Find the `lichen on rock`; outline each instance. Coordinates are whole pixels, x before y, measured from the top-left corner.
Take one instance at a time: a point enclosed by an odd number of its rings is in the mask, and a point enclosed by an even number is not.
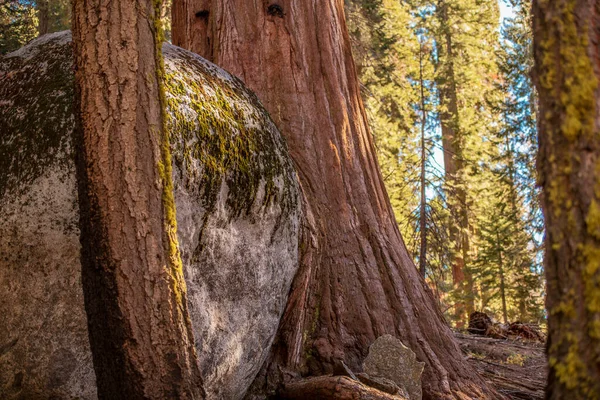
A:
[[[294,169],[281,136],[258,100],[238,79],[190,52],[164,44],[168,125],[173,157],[173,175],[178,234],[188,292],[188,301],[198,351],[209,399],[241,399],[266,358],[278,326],[298,262],[298,236],[300,213],[299,192]],[[74,86],[69,31],[40,37],[22,49],[0,59],[0,238],[0,315],[6,316],[0,327],[0,398],[96,398],[94,376],[88,341],[80,278],[78,212],[75,172],[71,142],[75,119],[73,113]]]

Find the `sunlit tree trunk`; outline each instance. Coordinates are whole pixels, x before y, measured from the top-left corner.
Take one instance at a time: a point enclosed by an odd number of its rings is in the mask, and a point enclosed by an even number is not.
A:
[[[421,118],[421,134],[420,143],[421,147],[420,172],[420,214],[419,218],[420,232],[419,270],[423,278],[426,278],[427,253],[427,209],[426,186],[426,145],[425,136],[427,117],[425,106],[424,79],[423,78],[423,44],[420,42],[419,57],[419,72],[420,94]]]
[[[598,87],[598,78],[600,74],[600,0],[536,0],[533,7],[534,28],[535,80],[539,95],[539,153],[538,162],[539,178],[543,189],[542,204],[547,227],[545,265],[547,284],[548,334],[548,353],[550,366],[548,399],[600,399],[600,135],[600,95]]]
[[[454,51],[450,23],[448,15],[448,3],[444,0],[440,0],[437,7],[438,19],[440,23],[440,42],[438,49],[443,60],[442,64],[438,66],[438,81],[440,104],[440,115],[445,175],[449,211],[452,219],[450,227],[450,241],[453,248],[451,260],[453,283],[459,297],[455,306],[455,316],[459,327],[464,325],[467,318],[475,309],[473,278],[468,268],[467,263],[470,243],[468,234],[470,229],[467,206],[467,194],[464,185],[463,139],[459,129],[459,121],[458,98],[454,62]]]
[[[82,282],[99,399],[198,399],[203,397],[202,385],[187,308],[186,290],[177,242],[175,211],[172,189],[170,151],[164,124],[164,101],[162,78],[161,36],[156,26],[158,3],[147,0],[137,2],[100,0],[74,1],[73,35],[75,48],[79,124],[76,135],[82,253]]]
[[[268,2],[240,0],[179,0],[174,3],[173,26],[173,43],[193,50],[240,76],[257,94],[286,138],[300,178],[305,200],[305,226],[301,249],[301,263],[265,374],[269,382],[278,381],[277,374],[281,369],[316,375],[332,372],[335,364],[342,360],[353,370],[359,370],[370,346],[377,337],[389,333],[402,339],[426,365],[423,380],[425,398],[452,398],[462,393],[481,399],[495,395],[465,361],[429,290],[410,257],[400,235],[377,163],[372,137],[367,124],[344,18],[343,0],[317,0]]]

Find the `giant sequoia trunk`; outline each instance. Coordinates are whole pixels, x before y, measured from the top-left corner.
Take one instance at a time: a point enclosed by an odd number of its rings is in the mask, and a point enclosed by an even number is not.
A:
[[[90,340],[100,399],[134,399],[199,398],[203,395],[200,374],[187,307],[186,290],[181,259],[178,250],[169,143],[165,128],[164,95],[161,78],[162,64],[157,27],[157,9],[151,1],[113,3],[109,0],[74,1],[73,25],[80,124],[74,137],[77,148],[82,256],[82,279]]]
[[[371,344],[380,335],[391,334],[400,338],[415,351],[419,360],[427,362],[422,384],[426,398],[451,398],[463,392],[477,398],[494,397],[493,393],[466,363],[430,292],[407,252],[397,227],[379,169],[362,102],[344,19],[343,0],[317,0],[269,2],[240,0],[181,0],[173,4],[173,43],[197,52],[241,77],[259,96],[286,138],[298,171],[305,198],[305,227],[300,270],[295,279],[278,337],[266,368],[267,381],[281,368],[315,375],[331,372],[335,363],[342,360],[354,370],[359,370]]]
[[[550,365],[548,399],[600,399],[600,121],[600,93],[598,87],[600,72],[600,0],[536,0],[534,4],[534,29],[535,79],[539,94],[539,149],[538,168],[543,191],[542,202],[547,228],[545,264],[547,283],[547,307],[549,314],[548,354]]]

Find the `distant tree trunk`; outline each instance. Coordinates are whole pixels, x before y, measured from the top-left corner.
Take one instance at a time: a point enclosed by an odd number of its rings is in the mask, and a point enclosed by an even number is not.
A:
[[[504,267],[502,249],[503,249],[498,231],[496,231],[496,245],[498,253],[499,268],[500,282],[500,290],[502,307],[503,323],[506,324],[508,323],[507,309],[506,296],[506,289]]]
[[[172,189],[170,153],[167,134],[164,128],[164,98],[162,86],[162,61],[155,3],[149,0],[138,2],[113,2],[106,0],[74,1],[73,34],[75,49],[79,123],[76,135],[82,253],[82,279],[90,340],[100,399],[198,399],[204,396],[187,307],[186,290],[177,242],[175,211]]]
[[[41,36],[49,32],[49,0],[38,0],[36,4],[37,11],[38,25],[38,36]]]
[[[421,149],[420,182],[420,241],[419,264],[419,271],[424,279],[426,276],[427,254],[427,221],[426,174],[426,145],[425,136],[427,116],[425,106],[424,82],[423,75],[423,44],[420,42],[419,57],[419,68],[420,94],[421,116]]]
[[[600,119],[600,95],[598,87],[600,72],[600,0],[564,0],[558,1],[536,0],[533,8],[534,28],[535,80],[539,95],[539,153],[538,162],[539,178],[543,189],[542,204],[547,227],[545,265],[547,284],[548,334],[548,352],[550,369],[547,399],[600,399]]]
[[[301,249],[301,263],[267,368],[267,378],[277,381],[277,372],[281,369],[316,375],[332,372],[335,362],[342,359],[352,370],[359,370],[371,344],[381,335],[392,334],[404,341],[426,365],[423,380],[425,398],[452,398],[464,393],[477,398],[487,398],[495,395],[465,361],[432,295],[410,257],[400,235],[377,163],[373,142],[367,123],[345,23],[343,0],[280,1],[276,4],[243,0],[179,0],[174,3],[173,26],[174,43],[197,52],[238,75],[256,92],[285,136],[297,168],[305,200],[305,226]]]
[[[506,144],[508,163],[508,182],[510,189],[509,195],[510,201],[510,213],[517,218],[520,218],[520,211],[517,204],[518,200],[517,184],[516,179],[515,153],[510,139],[507,134],[505,146]],[[519,321],[523,322],[527,321],[527,306],[526,301],[528,296],[530,296],[528,285],[521,284],[516,290],[517,296],[519,315]],[[519,251],[519,253],[515,252],[511,261],[513,265],[517,265],[517,270],[521,277],[525,278],[525,272],[530,267],[525,259]]]
[[[438,3],[438,17],[441,27],[442,40],[439,47],[440,53],[446,58],[438,74],[438,83],[441,110],[440,115],[446,186],[450,192],[448,194],[448,202],[452,223],[450,227],[450,240],[453,247],[452,262],[452,274],[454,287],[459,293],[460,298],[455,307],[455,316],[459,327],[463,326],[474,309],[473,279],[468,269],[467,264],[469,249],[469,240],[468,233],[470,229],[467,207],[467,195],[464,187],[463,176],[464,171],[462,138],[459,129],[459,114],[454,62],[453,45],[448,18],[448,4],[443,0]]]

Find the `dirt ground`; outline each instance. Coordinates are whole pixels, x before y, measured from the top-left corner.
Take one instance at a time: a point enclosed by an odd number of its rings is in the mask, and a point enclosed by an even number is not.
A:
[[[519,338],[495,339],[482,336],[460,333],[454,333],[462,350],[470,362],[488,382],[495,386],[498,391],[511,399],[543,400],[547,376],[547,367],[545,353],[545,344],[538,341],[524,340]]]

